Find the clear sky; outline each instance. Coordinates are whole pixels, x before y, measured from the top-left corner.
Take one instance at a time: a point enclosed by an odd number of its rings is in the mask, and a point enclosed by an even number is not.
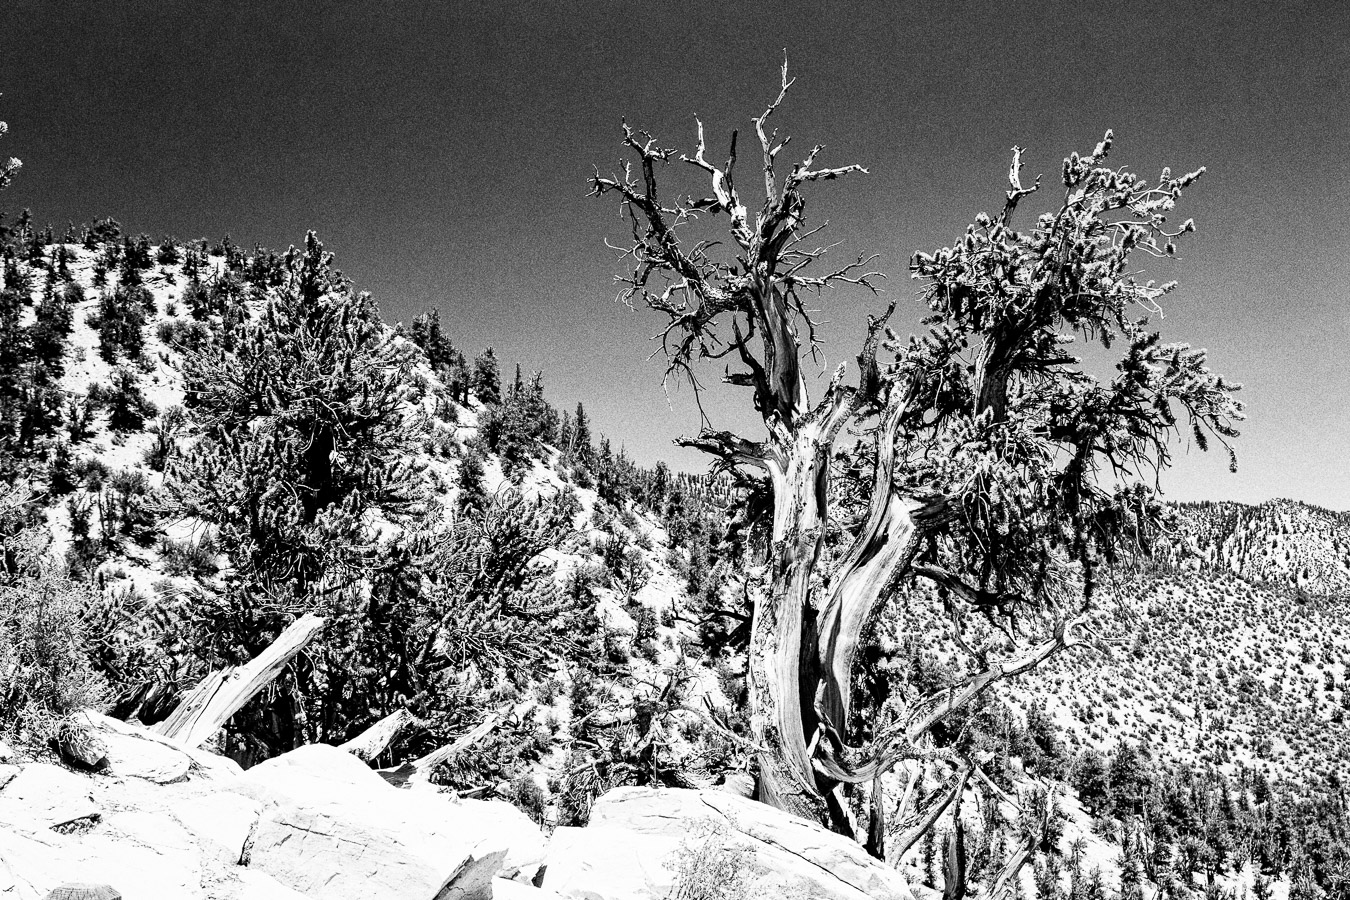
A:
[[[1163,166],[1210,169],[1182,202],[1201,230],[1182,246],[1182,261],[1149,272],[1181,283],[1162,325],[1164,337],[1209,348],[1215,367],[1242,383],[1250,417],[1239,445],[1241,473],[1229,476],[1221,454],[1184,453],[1164,485],[1174,499],[1290,497],[1350,509],[1350,364],[1344,356],[1350,305],[1350,6],[1340,2],[924,3],[739,2],[365,2],[101,3],[7,0],[0,8],[0,117],[12,126],[0,149],[26,165],[0,206],[63,226],[111,214],[131,232],[218,237],[283,249],[314,228],[358,287],[372,291],[391,320],[437,306],[455,342],[472,353],[491,343],[506,362],[545,369],[549,396],[562,407],[583,399],[599,427],[647,463],[663,457],[686,469],[700,462],[669,443],[698,425],[687,390],[663,394],[660,361],[648,361],[656,318],[611,303],[618,265],[602,242],[623,235],[614,205],[584,197],[594,163],[607,170],[619,159],[619,118],[650,128],[669,146],[689,147],[697,113],[717,149],[774,95],[784,47],[799,78],[781,118],[801,146],[825,142],[824,163],[861,162],[872,174],[809,194],[813,220],[829,219],[841,253],[876,252],[908,331],[919,318],[905,266],[911,253],[951,243],[977,211],[999,208],[1010,146],[1026,146],[1026,169],[1053,184],[1069,150],[1089,151],[1107,127],[1117,135],[1114,161],[1153,175]],[[824,299],[828,361],[853,358],[870,300],[848,293]],[[718,426],[747,421],[748,397],[714,398]]]

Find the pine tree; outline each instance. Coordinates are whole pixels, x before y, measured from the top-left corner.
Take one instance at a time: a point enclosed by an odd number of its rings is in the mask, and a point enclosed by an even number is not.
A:
[[[451,366],[454,356],[457,352],[442,330],[438,310],[433,309],[414,318],[409,335],[411,340],[424,352],[433,371],[440,374]]]
[[[182,512],[217,526],[220,545],[232,558],[238,576],[217,608],[201,611],[202,654],[210,661],[238,662],[255,654],[275,636],[297,610],[313,609],[340,618],[313,652],[314,669],[296,675],[300,694],[315,707],[311,718],[280,697],[271,709],[237,718],[236,731],[271,752],[347,727],[334,710],[341,708],[333,679],[343,667],[367,665],[341,656],[345,653],[386,653],[371,648],[363,618],[349,613],[384,560],[375,520],[406,526],[423,509],[423,475],[409,463],[427,424],[408,413],[411,355],[392,338],[369,295],[356,293],[332,268],[332,260],[311,232],[303,250],[292,249],[285,258],[286,279],[256,319],[235,321],[229,341],[221,340],[185,357],[184,371],[201,435],[192,449],[171,461],[166,486]]]
[[[458,489],[457,502],[460,510],[482,512],[486,507],[488,497],[485,486],[485,462],[483,454],[477,442],[470,441],[460,461],[456,484]]]
[[[582,403],[578,402],[573,420],[573,432],[567,448],[568,454],[583,466],[589,466],[593,463],[594,451],[592,445],[592,438],[590,422]]]
[[[499,404],[502,399],[501,393],[500,368],[495,354],[492,348],[488,346],[474,361],[472,388],[480,403],[487,405]]]
[[[1109,799],[1110,785],[1106,761],[1097,750],[1088,750],[1076,759],[1071,774],[1071,782],[1084,806],[1095,813],[1102,812]]]

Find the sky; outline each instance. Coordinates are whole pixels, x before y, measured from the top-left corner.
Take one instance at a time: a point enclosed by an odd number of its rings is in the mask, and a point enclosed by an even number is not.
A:
[[[0,7],[0,118],[11,125],[0,152],[25,164],[0,206],[61,227],[112,215],[131,233],[232,239],[282,250],[314,229],[358,288],[371,291],[391,321],[436,307],[453,341],[471,354],[490,344],[506,363],[544,371],[549,399],[567,409],[582,401],[598,428],[640,460],[697,469],[701,459],[670,441],[699,427],[688,387],[662,387],[663,361],[651,358],[657,314],[615,304],[613,277],[624,269],[603,242],[624,237],[616,204],[587,197],[587,176],[618,165],[622,118],[690,151],[698,115],[719,158],[733,129],[743,129],[776,93],[784,49],[797,80],[779,117],[799,153],[822,142],[824,164],[861,163],[870,174],[817,186],[806,196],[812,223],[827,221],[841,257],[872,252],[887,278],[883,301],[847,291],[821,297],[827,367],[854,358],[867,314],[894,297],[899,331],[917,330],[920,313],[906,265],[912,254],[953,243],[978,211],[1000,209],[1011,146],[1025,146],[1025,174],[1056,182],[1061,159],[1115,130],[1113,161],[1148,175],[1208,167],[1177,211],[1198,223],[1176,262],[1150,265],[1146,276],[1180,281],[1159,324],[1165,338],[1208,348],[1214,368],[1242,384],[1249,417],[1238,443],[1240,473],[1228,474],[1225,457],[1178,444],[1176,464],[1162,484],[1171,499],[1299,499],[1335,509],[1350,509],[1350,364],[1344,356],[1350,306],[1350,8],[1339,2],[825,2],[342,2],[102,3],[8,0]],[[752,428],[748,396],[723,390],[708,399],[717,426]],[[662,176],[687,192],[705,189],[678,166]],[[1054,202],[1050,192],[1023,202],[1028,219]]]

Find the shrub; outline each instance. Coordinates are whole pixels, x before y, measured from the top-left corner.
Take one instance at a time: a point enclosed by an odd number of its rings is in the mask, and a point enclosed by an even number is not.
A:
[[[96,385],[90,387],[88,394],[89,400],[107,407],[109,427],[114,431],[123,432],[139,431],[144,427],[145,419],[157,415],[158,411],[155,405],[145,397],[141,390],[136,373],[127,367],[119,367],[112,372],[112,386]]]
[[[216,573],[217,569],[216,558],[220,551],[211,537],[207,536],[195,541],[175,541],[165,537],[160,546],[162,569],[167,574],[177,576],[207,577]]]
[[[532,776],[527,773],[521,773],[512,781],[508,792],[512,803],[524,812],[537,824],[543,825],[548,797]]]
[[[730,828],[720,820],[706,819],[692,823],[687,834],[665,865],[676,875],[671,897],[675,900],[747,900],[760,894],[754,888],[761,875],[751,850],[732,845]],[[781,889],[774,893],[781,897]]]
[[[83,708],[103,706],[109,692],[105,680],[95,671],[86,651],[86,635],[82,614],[92,600],[85,588],[48,569],[35,576],[22,578],[0,586],[0,730],[25,743],[44,744],[56,736],[65,717]]]

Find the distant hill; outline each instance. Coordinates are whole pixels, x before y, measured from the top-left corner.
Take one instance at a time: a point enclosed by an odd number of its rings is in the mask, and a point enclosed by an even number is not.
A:
[[[1294,500],[1276,499],[1254,506],[1231,502],[1184,503],[1177,505],[1180,525],[1167,550],[1173,565],[1231,572],[1251,582],[1286,585],[1320,596],[1350,596],[1350,512],[1336,512]]]
[[[1073,747],[1109,750],[1123,740],[1144,748],[1154,757],[1216,767],[1232,775],[1239,766],[1298,781],[1350,774],[1350,687],[1350,625],[1341,602],[1303,597],[1290,588],[1258,586],[1231,574],[1184,570],[1140,575],[1128,582],[1131,589],[1102,600],[1102,631],[1117,642],[1108,655],[1082,651],[1058,657],[1009,692],[1023,706],[1042,701]]]

